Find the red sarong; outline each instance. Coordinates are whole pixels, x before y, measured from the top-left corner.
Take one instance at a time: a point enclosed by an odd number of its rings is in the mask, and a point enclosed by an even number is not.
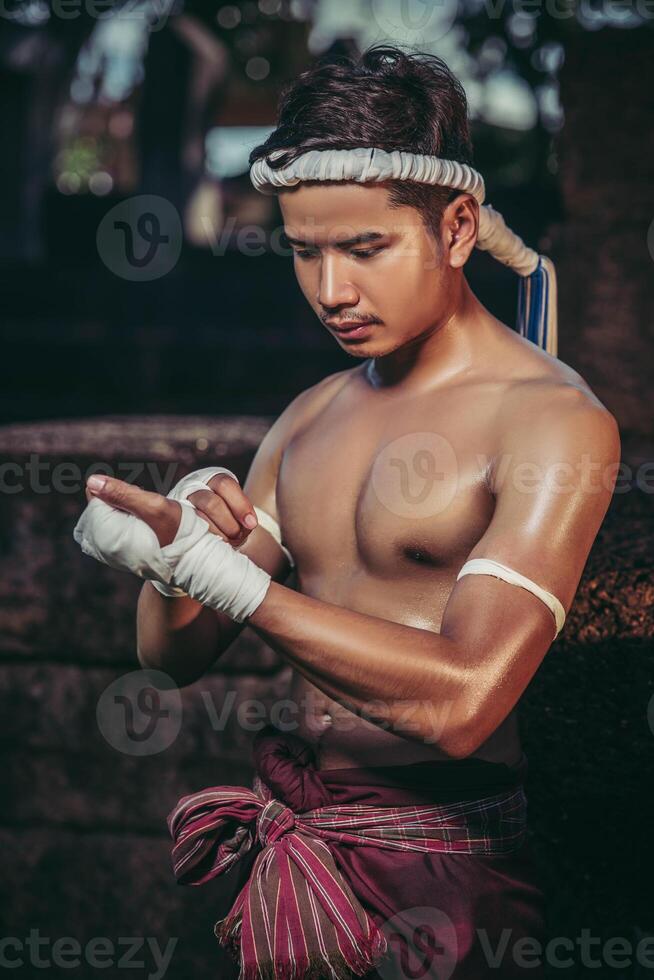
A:
[[[433,980],[523,976],[505,945],[502,957],[503,930],[509,929],[511,945],[521,937],[542,938],[541,891],[531,882],[525,865],[526,801],[522,784],[505,778],[506,787],[474,798],[454,786],[438,785],[437,773],[474,775],[479,789],[488,773],[507,769],[477,759],[361,769],[316,770],[310,744],[268,726],[257,735],[253,745],[256,771],[253,787],[217,786],[183,797],[167,818],[173,845],[173,871],[180,884],[200,885],[232,868],[248,852],[256,854],[245,882],[227,916],[214,925],[217,938],[240,964],[239,980],[348,980],[354,976],[390,978],[427,977]],[[481,927],[485,936],[475,944],[473,933]],[[528,976],[540,975],[531,963]]]

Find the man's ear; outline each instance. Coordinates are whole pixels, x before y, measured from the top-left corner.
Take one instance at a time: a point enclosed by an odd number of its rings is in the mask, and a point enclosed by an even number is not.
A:
[[[479,226],[479,205],[476,198],[466,192],[458,195],[444,210],[442,222],[442,240],[444,257],[450,266],[454,268],[459,268],[465,265],[477,241]]]

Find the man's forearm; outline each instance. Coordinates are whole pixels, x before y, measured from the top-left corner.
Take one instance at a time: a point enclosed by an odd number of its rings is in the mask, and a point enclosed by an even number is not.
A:
[[[409,739],[438,745],[443,751],[458,755],[465,718],[465,689],[464,673],[452,641],[435,633],[350,610],[307,596],[272,581],[265,599],[248,620],[248,625],[310,681],[332,698],[351,710],[360,712],[370,720]]]
[[[137,607],[137,656],[142,667],[161,670],[169,674],[179,686],[185,686],[194,682],[211,668],[217,658],[234,640],[242,628],[242,624],[236,623],[212,609],[203,606],[191,597],[167,598],[154,588],[150,582],[146,582],[141,590]]]

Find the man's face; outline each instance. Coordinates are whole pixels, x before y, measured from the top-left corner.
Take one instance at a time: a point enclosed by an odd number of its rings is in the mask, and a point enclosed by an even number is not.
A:
[[[293,248],[295,272],[302,291],[317,315],[345,350],[354,356],[364,358],[385,355],[433,331],[449,314],[448,298],[454,276],[461,273],[447,262],[446,235],[438,245],[424,227],[419,213],[412,207],[392,208],[388,207],[388,188],[382,183],[321,182],[301,184],[279,195],[285,234]],[[338,334],[333,325],[363,323],[357,334]],[[374,321],[364,328],[363,321]]]

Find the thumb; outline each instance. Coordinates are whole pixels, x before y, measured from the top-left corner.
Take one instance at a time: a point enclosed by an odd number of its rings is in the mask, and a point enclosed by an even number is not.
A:
[[[118,510],[123,510],[146,523],[156,534],[160,546],[167,545],[175,539],[182,517],[182,505],[178,502],[113,477],[94,475],[87,479],[87,491],[91,498],[96,497]]]
[[[116,508],[127,512],[146,520],[160,514],[166,499],[159,494],[148,491],[122,480],[103,475],[90,475],[86,485],[87,495],[90,499],[99,498],[108,504]]]

